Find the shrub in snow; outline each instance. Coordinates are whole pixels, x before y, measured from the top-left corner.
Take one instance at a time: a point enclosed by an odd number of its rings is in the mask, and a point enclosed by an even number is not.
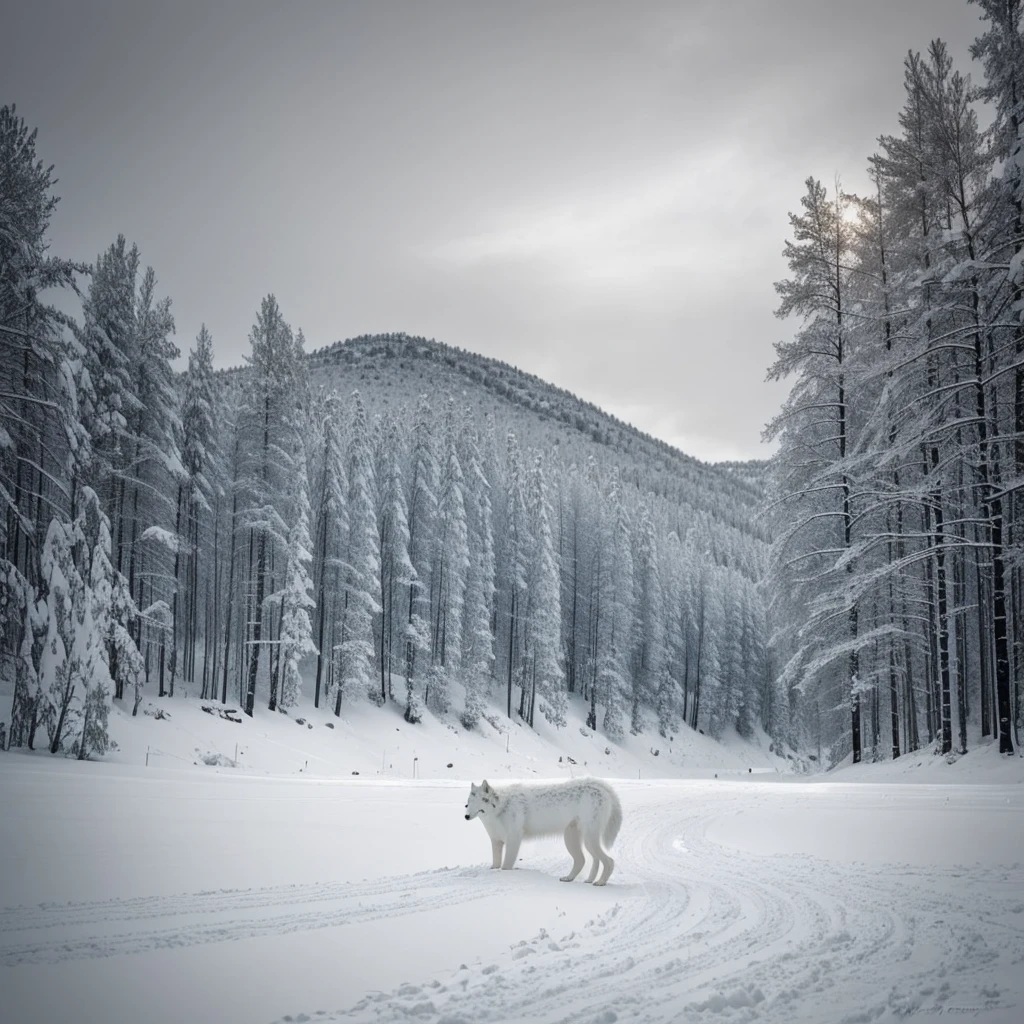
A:
[[[237,767],[236,762],[218,752],[208,752],[204,753],[198,748],[196,748],[196,753],[202,763],[208,766],[225,767]]]
[[[84,723],[77,756],[81,759],[87,759],[92,755],[103,756],[112,745],[107,733],[110,704],[110,694],[101,683],[87,688],[84,706]]]

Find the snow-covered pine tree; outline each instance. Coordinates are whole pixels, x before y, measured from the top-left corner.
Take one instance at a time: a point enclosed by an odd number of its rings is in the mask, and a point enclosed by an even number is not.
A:
[[[381,611],[378,603],[380,562],[376,516],[375,486],[367,415],[360,395],[357,391],[352,394],[351,429],[348,450],[347,475],[349,488],[347,504],[348,522],[348,539],[342,571],[344,602],[335,644],[339,657],[339,680],[335,697],[335,714],[340,716],[343,693],[348,692],[367,696],[376,703],[381,703],[379,693],[373,685],[372,672],[374,653],[373,616]]]
[[[314,705],[319,708],[322,694],[329,698],[330,669],[336,660],[333,656],[335,630],[345,599],[341,584],[343,563],[348,537],[346,457],[338,424],[342,418],[342,407],[335,393],[317,396],[310,419],[318,439],[317,446],[319,463],[316,472],[316,496],[315,533],[312,567],[315,598],[314,629],[317,652]]]
[[[438,491],[437,518],[431,576],[433,599],[433,614],[431,648],[432,657],[431,674],[425,696],[426,704],[438,713],[446,713],[450,706],[449,682],[460,674],[463,639],[462,635],[466,580],[470,563],[465,498],[465,482],[458,451],[457,418],[453,399],[449,399],[445,418],[443,454]]]
[[[663,567],[665,670],[657,701],[659,732],[664,737],[675,731],[677,719],[687,720],[688,674],[688,634],[689,626],[688,603],[688,582],[683,546],[677,533],[673,530],[668,535],[661,547]],[[681,694],[683,698],[682,706],[678,701]]]
[[[140,608],[156,605],[169,608],[176,597],[176,575],[172,568],[180,547],[176,505],[172,497],[185,478],[180,451],[180,398],[171,364],[181,353],[173,341],[174,327],[170,298],[156,299],[156,274],[151,266],[143,273],[135,305],[135,347],[129,354],[131,389],[136,402],[127,411],[124,451],[132,452],[132,461],[120,468],[121,481],[127,484],[126,499],[120,514],[130,516],[129,536],[133,543],[127,575],[132,594]],[[173,623],[159,624],[149,641],[158,647],[159,692],[164,694],[169,645],[173,656]],[[174,672],[170,672],[168,693],[174,694]]]
[[[664,643],[663,599],[659,555],[651,505],[646,501],[641,507],[637,527],[635,567],[637,600],[637,627],[631,699],[631,733],[639,734],[643,727],[641,707],[655,705],[659,688],[663,680],[663,666],[665,658]]]
[[[541,698],[541,712],[549,722],[559,728],[565,726],[568,700],[561,660],[561,616],[559,568],[555,552],[550,521],[551,511],[548,500],[541,455],[535,451],[529,482],[529,508],[530,536],[533,542],[528,569],[528,610],[525,628],[525,654],[524,691],[529,694],[525,717],[532,727],[537,696]]]
[[[777,543],[779,565],[793,565],[792,556],[799,549],[802,559],[799,579],[811,579],[819,590],[807,593],[808,605],[819,593],[827,593],[813,622],[804,626],[804,670],[813,674],[832,673],[839,701],[849,707],[853,761],[861,758],[861,695],[857,606],[843,597],[854,567],[852,558],[835,556],[850,551],[854,538],[853,483],[847,461],[850,437],[847,324],[844,320],[851,229],[845,214],[846,198],[839,186],[831,200],[821,183],[809,177],[801,204],[804,212],[789,215],[795,238],[785,244],[784,254],[793,276],[775,284],[781,300],[777,315],[782,319],[796,314],[804,322],[792,340],[776,344],[777,358],[768,375],[777,380],[796,374],[796,380],[780,415],[770,424],[765,436],[780,439],[780,448],[774,460],[781,514],[789,520]]]
[[[137,645],[156,655],[161,690],[164,694],[170,610],[174,589],[172,565],[177,546],[174,499],[183,472],[179,450],[180,424],[177,393],[171,362],[180,354],[172,339],[174,328],[169,299],[156,299],[156,276],[151,266],[140,276],[141,259],[137,246],[128,247],[124,236],[119,236],[94,265],[79,338],[83,351],[81,383],[83,421],[92,439],[93,454],[86,480],[95,489],[112,516],[114,568],[126,576],[133,600],[146,611],[135,620],[134,635]]]
[[[602,583],[602,603],[605,621],[599,657],[599,684],[604,711],[601,726],[610,738],[619,740],[624,736],[623,714],[625,701],[632,689],[631,668],[633,647],[635,643],[635,612],[634,567],[631,541],[632,528],[622,488],[621,474],[617,465],[613,471],[607,498],[608,509],[605,567]]]
[[[436,525],[438,468],[433,446],[431,409],[425,395],[421,395],[416,406],[411,440],[408,502],[409,558],[414,571],[407,588],[405,637],[406,721],[416,724],[422,716],[423,700],[417,688],[417,657],[431,652],[431,561]]]
[[[279,443],[286,429],[287,417],[294,409],[295,383],[295,347],[291,329],[284,320],[275,297],[269,294],[263,301],[250,334],[251,351],[248,390],[247,442],[241,448],[246,466],[246,502],[244,520],[255,548],[255,561],[252,567],[251,627],[248,631],[248,657],[243,710],[249,717],[253,714],[262,647],[267,643],[264,634],[265,599],[273,587],[269,579],[271,561],[275,546],[282,541],[287,531],[280,510],[284,497],[283,490],[286,477],[282,472]]]
[[[246,488],[246,457],[243,451],[249,397],[247,385],[238,380],[221,387],[219,407],[221,428],[220,460],[220,477],[224,481],[223,526],[218,515],[215,538],[223,531],[227,565],[218,564],[223,600],[216,603],[220,614],[216,614],[218,649],[222,649],[222,664],[213,679],[212,688],[215,693],[219,687],[221,703],[227,703],[232,669],[237,683],[240,704],[243,696],[242,670],[244,665],[243,648],[247,634],[246,624],[243,620],[243,607],[241,553],[243,536],[252,532],[245,530],[244,511],[248,503]],[[232,661],[232,649],[236,652]]]
[[[461,720],[465,728],[474,729],[485,706],[494,663],[494,638],[490,628],[495,589],[495,563],[490,490],[476,436],[469,425],[467,416],[463,437],[466,467],[467,522],[470,559],[466,585],[464,647],[462,660],[465,702]]]
[[[103,754],[107,747],[106,723],[113,684],[110,674],[111,652],[119,653],[119,670],[136,679],[142,670],[142,660],[126,628],[134,611],[124,580],[110,562],[110,528],[96,492],[84,485],[80,490],[76,517],[69,523],[51,519],[42,555],[45,596],[35,614],[44,642],[39,668],[39,684],[43,705],[40,716],[49,734],[49,752],[70,751],[85,759],[92,752]]]
[[[380,694],[382,704],[391,694],[391,675],[394,664],[404,658],[406,617],[403,599],[416,576],[409,554],[409,526],[402,467],[404,451],[397,423],[391,416],[385,416],[380,422],[377,478],[379,482],[377,519],[380,557],[380,640],[378,656],[378,667],[380,675]],[[399,646],[399,656],[395,654],[396,641]]]
[[[558,547],[561,576],[562,634],[564,638],[566,686],[569,695],[585,689],[582,662],[586,647],[582,626],[584,621],[584,584],[583,555],[586,544],[585,527],[582,521],[584,516],[585,488],[578,466],[572,465],[567,474],[559,475],[560,492],[559,501],[561,511]]]
[[[984,65],[986,80],[976,97],[995,104],[995,121],[990,131],[995,142],[995,156],[1002,162],[1003,174],[999,183],[1004,217],[987,233],[993,264],[1006,264],[1006,275],[1000,289],[1009,299],[1010,327],[1004,329],[1012,345],[1013,375],[1013,475],[1018,481],[1024,474],[1024,3],[1020,0],[969,0],[978,5],[989,27],[973,44],[971,54]],[[1012,726],[1024,720],[1024,688],[1018,667],[1015,702],[1011,696],[1009,645],[1010,631],[1020,645],[1021,639],[1020,606],[1013,608],[1018,618],[1011,621],[1005,585],[1000,589],[998,576],[1005,566],[994,562],[992,612],[996,713],[1000,753],[1013,753]],[[1013,534],[1004,527],[1005,520],[1011,520],[1016,528],[1024,512],[1024,493],[1018,485],[1008,501],[989,492],[987,502],[991,528],[994,561],[997,553],[996,542]],[[1024,594],[1022,568],[1018,563],[1014,572],[1018,606]],[[1014,659],[1019,666],[1024,660],[1019,655]]]
[[[175,553],[174,575],[176,583],[172,611],[173,648],[171,662],[172,685],[180,657],[184,680],[194,680],[196,649],[199,631],[200,579],[206,575],[201,569],[201,533],[204,540],[208,534],[206,517],[212,513],[210,498],[214,489],[209,472],[213,463],[215,400],[212,339],[204,323],[189,357],[187,370],[181,383],[183,395],[181,405],[182,461],[184,473],[178,489],[176,518],[179,543]],[[181,620],[181,652],[179,656],[179,611]]]
[[[114,692],[124,692],[131,685],[135,692],[133,715],[141,699],[143,660],[129,632],[130,623],[138,614],[125,579],[112,565],[110,522],[100,506],[98,497],[90,488],[83,488],[82,504],[87,533],[86,541],[91,545],[89,580],[91,619],[86,620],[76,642],[85,645],[78,662],[86,668],[82,682],[84,693],[81,733],[78,742],[78,758],[85,759],[91,754],[103,755],[110,745],[107,731],[110,703]],[[115,671],[122,678],[113,678]]]
[[[525,494],[524,471],[518,441],[514,433],[509,431],[507,438],[506,461],[505,516],[499,575],[504,581],[504,601],[507,612],[505,645],[506,703],[507,716],[511,718],[513,687],[519,673],[522,641],[520,620],[523,614],[528,576],[528,518]]]
[[[315,607],[309,570],[312,544],[309,533],[310,507],[308,492],[307,468],[302,438],[296,430],[294,441],[293,508],[287,546],[283,589],[278,597],[281,606],[280,653],[282,668],[281,695],[280,703],[282,708],[294,707],[298,701],[301,690],[300,664],[303,658],[318,653],[313,641],[310,611]]]
[[[52,169],[36,157],[36,135],[11,106],[0,106],[0,279],[0,417],[0,681],[13,695],[7,745],[19,746],[29,741],[39,719],[38,647],[32,625],[38,590],[42,585],[41,555],[50,517],[65,518],[70,514],[66,482],[77,475],[90,456],[90,439],[80,420],[78,381],[83,377],[81,349],[68,328],[70,320],[41,298],[48,289],[69,286],[83,266],[48,256],[47,230],[57,199],[53,194]]]

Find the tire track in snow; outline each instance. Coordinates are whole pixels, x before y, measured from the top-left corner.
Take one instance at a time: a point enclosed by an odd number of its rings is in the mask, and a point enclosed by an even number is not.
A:
[[[146,919],[198,913],[216,914],[234,910],[300,904],[344,898],[362,898],[393,893],[397,887],[409,890],[451,885],[452,872],[446,869],[420,872],[399,878],[390,877],[357,883],[336,881],[249,888],[205,890],[164,895],[117,898],[99,901],[36,904],[0,908],[0,937],[8,932]],[[456,870],[455,874],[461,877],[470,876],[479,870],[473,868]]]
[[[90,902],[3,908],[0,912],[0,963],[10,966],[143,953],[158,950],[321,929],[399,917],[479,900],[494,892],[485,881],[484,870],[476,867],[422,873],[361,883],[330,883],[188,893]],[[319,909],[266,914],[272,908],[300,908],[314,903]],[[184,917],[175,927],[148,927],[144,925]],[[46,931],[60,927],[60,939],[46,939]],[[137,922],[143,927],[124,929],[123,924]],[[42,931],[43,938],[30,935]]]

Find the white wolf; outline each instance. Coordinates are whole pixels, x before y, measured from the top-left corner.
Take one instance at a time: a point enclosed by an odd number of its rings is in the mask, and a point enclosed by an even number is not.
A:
[[[588,882],[605,886],[614,867],[614,860],[606,851],[613,844],[622,823],[621,805],[615,792],[606,782],[591,777],[579,779],[549,783],[512,784],[495,787],[484,780],[480,787],[472,783],[465,816],[466,820],[480,817],[492,841],[492,868],[513,869],[523,838],[562,833],[573,862],[570,872],[560,880],[572,882],[584,866],[583,845],[594,859]],[[597,879],[599,864],[603,870]]]

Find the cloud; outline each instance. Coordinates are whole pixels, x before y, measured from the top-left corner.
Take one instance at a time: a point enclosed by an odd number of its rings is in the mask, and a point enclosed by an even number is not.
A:
[[[738,152],[734,146],[697,154],[683,154],[670,161],[667,170],[591,194],[571,189],[561,201],[538,208],[526,207],[498,216],[486,230],[457,236],[422,248],[424,258],[455,271],[503,262],[538,263],[583,287],[608,280],[634,284],[652,275],[706,267],[709,247],[722,248],[722,244],[696,228],[705,226],[710,216],[706,197],[713,193],[727,195],[737,176]]]

